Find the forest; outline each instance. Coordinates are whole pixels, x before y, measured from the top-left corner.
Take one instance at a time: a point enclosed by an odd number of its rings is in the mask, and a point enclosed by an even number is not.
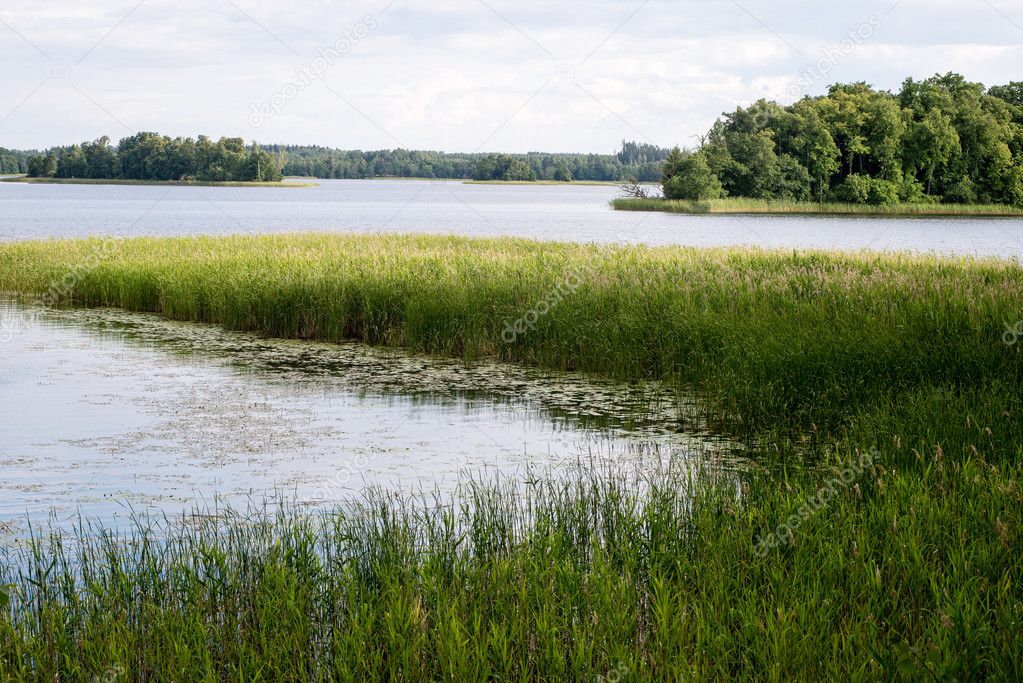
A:
[[[0,174],[23,174],[28,172],[28,166],[29,160],[34,153],[8,149],[0,147]]]
[[[561,154],[532,152],[524,154],[451,153],[397,149],[373,151],[341,150],[315,146],[269,146],[269,150],[287,153],[283,170],[285,175],[330,178],[408,177],[522,181],[537,180],[566,181],[616,181],[630,179],[655,183],[661,179],[663,161],[669,153],[670,149],[623,140],[620,150],[614,155],[591,154]]]
[[[902,203],[998,204],[1023,205],[1023,81],[988,88],[952,72],[920,81],[906,79],[898,93],[877,90],[865,83],[833,85],[825,96],[806,97],[787,107],[764,99],[747,108],[739,108],[718,120],[695,151],[674,149],[665,161],[662,181],[666,199],[703,200],[730,197],[887,205]]]
[[[150,132],[141,132],[120,140],[116,147],[111,145],[108,137],[104,136],[94,141],[63,147],[56,147],[30,157],[25,170],[30,177],[94,179],[122,179],[156,181],[192,180],[205,182],[250,181],[272,182],[281,180],[282,157],[271,154],[256,144],[247,146],[241,138],[222,138],[216,142],[204,135],[197,139],[165,136]]]
[[[248,145],[240,138],[221,138],[217,143],[202,135],[198,139],[162,136],[148,131],[124,138],[114,147],[108,137],[64,147],[55,147],[41,153],[0,150],[0,173],[25,173],[32,177],[157,180],[238,181],[275,181],[286,175],[333,179],[357,179],[379,177],[402,177],[491,180],[614,181],[630,179],[654,183],[661,179],[663,162],[671,150],[624,140],[616,155],[532,153],[522,154],[451,153],[397,149],[372,151],[344,150],[315,146],[273,145]]]

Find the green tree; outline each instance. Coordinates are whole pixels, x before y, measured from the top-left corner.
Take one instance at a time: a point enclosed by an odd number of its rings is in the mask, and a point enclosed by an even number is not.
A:
[[[710,167],[705,157],[701,152],[685,153],[676,147],[669,155],[664,164],[664,173],[662,184],[664,196],[669,199],[694,201],[716,199],[722,197],[724,192],[721,182]]]
[[[113,178],[117,170],[117,156],[114,150],[110,145],[110,137],[103,136],[94,141],[83,143],[81,149],[86,158],[86,162],[88,167],[89,177],[94,179]]]
[[[817,101],[808,98],[798,102],[793,106],[794,122],[790,135],[786,138],[789,154],[802,161],[814,185],[814,192],[819,202],[823,201],[833,176],[841,170],[840,152],[827,126],[819,113]],[[784,144],[779,140],[779,146]]]
[[[241,180],[267,182],[276,182],[282,180],[281,172],[276,160],[273,155],[254,144],[249,154],[244,173]]]
[[[89,177],[89,172],[88,161],[80,146],[75,144],[65,150],[58,158],[56,175],[59,177],[72,179]]]
[[[935,108],[926,112],[921,120],[913,122],[910,126],[903,145],[903,160],[907,171],[918,177],[922,172],[926,185],[926,193],[931,195],[934,176],[939,167],[945,166],[954,155],[958,155],[961,151],[959,136],[950,119],[939,109]]]

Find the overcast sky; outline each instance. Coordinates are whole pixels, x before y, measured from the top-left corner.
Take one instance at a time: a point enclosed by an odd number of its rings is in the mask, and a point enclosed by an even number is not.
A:
[[[242,136],[250,140],[368,149],[401,147],[453,151],[613,151],[622,138],[688,146],[724,111],[763,97],[790,102],[802,94],[820,94],[830,82],[864,80],[884,89],[896,89],[906,75],[921,78],[951,69],[988,85],[1023,79],[1023,2],[1019,0],[889,0],[858,2],[797,2],[790,0],[622,0],[616,1],[452,0],[359,2],[252,0],[3,0],[0,17],[0,147],[33,148],[148,130],[174,135]]]

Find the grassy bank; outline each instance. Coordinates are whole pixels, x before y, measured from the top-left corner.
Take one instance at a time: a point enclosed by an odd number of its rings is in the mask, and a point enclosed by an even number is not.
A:
[[[182,180],[174,181],[126,179],[97,179],[75,178],[41,178],[22,176],[0,178],[0,182],[6,182],[44,184],[99,185],[142,185],[165,186],[232,187],[310,187],[317,186],[317,183],[309,182],[267,182],[245,181],[194,181]]]
[[[1023,532],[1023,339],[1008,334],[1023,317],[1023,268],[1019,263],[921,256],[723,249],[621,247],[421,236],[290,235],[0,243],[0,290],[42,295],[48,301],[123,307],[285,337],[359,340],[466,358],[495,357],[557,369],[580,369],[628,380],[660,378],[697,388],[719,428],[762,438],[761,468],[735,480],[685,479],[678,470],[653,476],[644,487],[616,472],[579,472],[566,490],[534,482],[533,501],[470,486],[458,515],[444,518],[420,500],[378,498],[315,523],[288,512],[183,524],[163,546],[143,528],[130,539],[100,538],[83,550],[39,548],[32,574],[5,579],[16,585],[14,603],[0,622],[0,660],[14,678],[27,671],[70,679],[112,669],[187,678],[318,678],[330,670],[359,677],[619,680],[738,679],[1019,679],[1023,673]]]
[[[657,211],[671,213],[698,214],[751,214],[865,216],[908,217],[949,216],[1004,217],[1023,216],[1023,208],[1004,205],[911,204],[884,206],[838,203],[793,202],[777,200],[764,200],[737,198],[697,201],[668,200],[661,198],[619,198],[612,201],[613,209],[627,211]]]
[[[144,238],[117,241],[83,240],[0,244],[0,291],[44,294],[59,301],[157,312],[174,319],[204,321],[289,338],[352,339],[453,356],[494,357],[557,369],[585,370],[627,380],[650,378],[676,380],[702,390],[711,408],[730,428],[757,431],[781,427],[835,429],[865,407],[886,404],[894,396],[935,387],[977,392],[995,383],[1018,383],[1023,376],[1018,349],[1002,343],[1006,324],[1023,318],[1023,269],[1018,263],[930,257],[725,249],[619,247],[421,236],[292,235],[248,237]]]

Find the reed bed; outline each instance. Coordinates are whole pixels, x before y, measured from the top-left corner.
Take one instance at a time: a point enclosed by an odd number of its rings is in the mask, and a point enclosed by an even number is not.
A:
[[[32,543],[6,553],[6,579],[13,587],[10,607],[0,611],[0,678],[20,680],[861,680],[1018,680],[1023,673],[1019,482],[1020,467],[994,467],[977,458],[959,464],[939,457],[921,473],[908,474],[881,462],[866,469],[854,486],[844,487],[785,544],[762,555],[752,541],[801,506],[806,473],[791,473],[791,490],[764,476],[749,477],[737,495],[734,482],[669,466],[644,481],[584,466],[571,476],[536,476],[528,484],[470,481],[455,500],[372,492],[333,511],[310,516],[287,506],[212,514],[203,511],[170,521],[140,518],[130,531],[118,533],[83,527],[70,536],[38,533]]]
[[[128,536],[82,529],[67,544],[41,534],[22,554],[10,547],[2,565],[13,594],[0,622],[0,678],[75,679],[120,671],[137,680],[479,679],[556,680],[1023,679],[1023,533],[1023,336],[1023,269],[1018,262],[864,253],[627,247],[417,236],[293,235],[53,241],[0,244],[0,290],[40,296],[45,303],[115,306],[283,337],[362,341],[467,358],[488,357],[635,380],[660,379],[694,387],[719,428],[758,437],[758,463],[740,478],[688,477],[676,466],[641,483],[615,471],[579,471],[571,478],[529,478],[531,489],[471,482],[445,514],[429,499],[373,494],[312,519],[291,509],[161,524],[143,520]]]
[[[996,204],[986,205],[970,205],[925,203],[919,204],[902,204],[883,206],[829,202],[820,203],[742,198],[730,198],[694,201],[680,200],[669,200],[657,197],[647,198],[627,198],[614,199],[611,203],[616,210],[633,211],[654,211],[689,214],[773,214],[905,217],[970,217],[1014,217],[1023,216],[1023,207]]]
[[[349,339],[471,359],[489,356],[561,370],[582,370],[628,380],[657,379],[681,382],[702,392],[709,415],[733,431],[836,429],[860,411],[921,388],[941,387],[953,392],[981,390],[994,382],[1018,386],[1023,374],[1019,344],[1010,347],[1003,342],[1006,325],[1023,318],[1023,268],[1019,263],[904,255],[564,244],[508,239],[379,235],[313,235],[46,241],[0,244],[0,290],[43,296],[47,302],[119,307],[282,337],[332,341]]]

